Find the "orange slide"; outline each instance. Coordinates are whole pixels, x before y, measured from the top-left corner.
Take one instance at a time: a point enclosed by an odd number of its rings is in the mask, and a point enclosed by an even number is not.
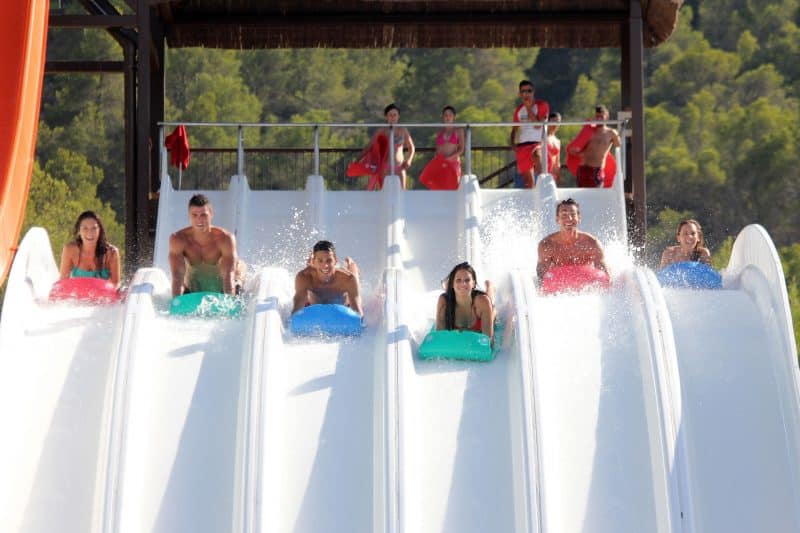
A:
[[[49,2],[40,0],[16,0],[0,2],[0,91],[0,282],[4,281],[14,256],[24,216],[33,164],[44,68]]]

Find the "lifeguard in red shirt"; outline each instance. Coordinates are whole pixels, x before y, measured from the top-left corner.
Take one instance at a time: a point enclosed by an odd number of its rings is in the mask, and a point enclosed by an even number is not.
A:
[[[513,116],[513,122],[524,124],[512,127],[510,138],[510,143],[515,152],[517,165],[517,169],[522,176],[525,188],[532,188],[535,183],[535,176],[541,172],[541,144],[545,136],[543,127],[524,123],[546,121],[549,114],[549,105],[546,101],[535,99],[534,95],[535,87],[529,80],[524,80],[519,83],[519,96],[522,102],[516,109]]]

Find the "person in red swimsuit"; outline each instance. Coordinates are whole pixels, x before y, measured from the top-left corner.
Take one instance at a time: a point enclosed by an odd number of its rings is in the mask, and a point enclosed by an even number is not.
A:
[[[434,157],[426,166],[421,174],[419,179],[421,183],[431,190],[457,190],[459,186],[459,181],[462,172],[460,158],[465,149],[465,136],[463,128],[445,127],[438,132],[436,139],[436,153]],[[449,124],[454,122],[456,115],[455,108],[448,105],[443,108],[442,114],[443,122]]]
[[[447,277],[446,290],[437,300],[436,330],[469,330],[485,334],[493,341],[495,313],[493,302],[493,288],[490,282],[486,281],[486,292],[477,289],[477,277],[474,269],[469,263],[464,262],[455,266]]]
[[[536,176],[542,172],[541,151],[541,144],[545,137],[542,126],[528,124],[534,122],[546,122],[549,114],[549,104],[544,100],[536,99],[534,95],[535,88],[532,82],[528,80],[522,80],[519,84],[519,97],[522,103],[515,109],[513,116],[513,122],[521,125],[512,127],[510,135],[510,144],[515,154],[518,172],[521,176],[525,188],[531,188],[535,186]]]

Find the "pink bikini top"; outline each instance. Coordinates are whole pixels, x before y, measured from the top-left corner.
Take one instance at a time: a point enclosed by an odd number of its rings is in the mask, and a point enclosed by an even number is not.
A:
[[[441,145],[445,143],[448,143],[456,145],[458,144],[458,136],[455,130],[452,131],[449,138],[445,140],[444,131],[445,130],[441,130],[438,134],[436,140],[436,145]]]

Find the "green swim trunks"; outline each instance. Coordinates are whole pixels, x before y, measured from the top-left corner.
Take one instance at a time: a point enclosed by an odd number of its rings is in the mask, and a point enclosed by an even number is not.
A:
[[[186,272],[184,280],[184,284],[187,292],[214,292],[223,293],[223,285],[217,265],[202,264],[191,266],[187,264]]]

